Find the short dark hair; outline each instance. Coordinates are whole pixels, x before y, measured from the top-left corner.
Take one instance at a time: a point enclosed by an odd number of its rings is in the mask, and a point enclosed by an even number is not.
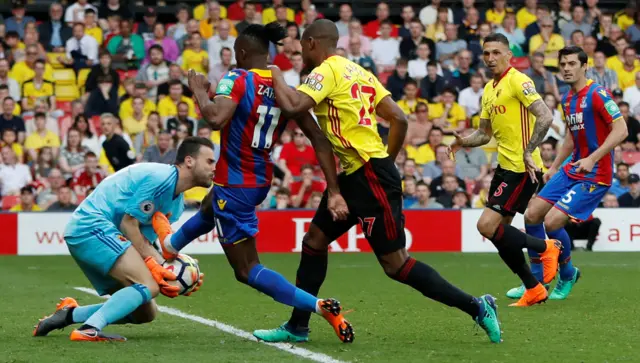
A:
[[[34,116],[35,119],[42,118],[46,119],[46,114],[42,112],[36,112]]]
[[[37,64],[43,64],[41,65],[46,66],[46,62],[42,59],[37,59],[36,61],[35,59],[34,65]]]
[[[228,51],[232,53],[233,54],[232,50],[228,47],[222,47],[220,51],[220,55],[221,57],[224,51]]]
[[[628,164],[624,162],[621,162],[617,164],[616,167],[616,168],[620,168],[622,166],[627,167],[625,168],[629,169],[629,164]]]
[[[152,50],[160,50],[164,55],[164,49],[158,44],[154,44],[149,48],[148,53],[150,54]]]
[[[421,180],[422,181],[417,182],[416,184],[416,188],[422,186],[424,186],[428,188],[426,189],[430,191],[429,189],[429,185],[425,183],[425,182]]]
[[[94,14],[95,16],[96,12],[96,11],[90,8],[89,8],[85,10],[84,9],[84,14]]]
[[[437,126],[433,126],[429,132],[429,136],[428,134],[429,137],[433,131],[438,131],[443,134],[444,133],[443,129]]]
[[[626,106],[627,108],[631,108],[630,107],[629,103],[625,102],[626,101],[622,101],[618,103],[618,107],[624,107]]]
[[[393,26],[393,23],[388,19],[386,19],[380,22],[380,26],[385,25]]]
[[[438,65],[438,62],[432,60],[427,63],[427,68],[431,66],[432,67],[436,67],[437,69]]]
[[[290,196],[290,194],[291,194],[289,189],[285,187],[281,187],[277,189],[276,194],[277,195],[283,195]]]
[[[450,93],[454,95],[455,96],[457,96],[457,92],[456,89],[450,86],[445,86],[441,92],[441,94],[448,93]]]
[[[89,151],[85,154],[84,158],[85,160],[91,157],[96,158],[97,158],[97,156],[94,152],[90,151]]]
[[[409,85],[412,85],[418,87],[418,84],[416,80],[412,79],[407,79],[407,81],[405,83],[405,87]]]
[[[298,51],[294,51],[291,56],[291,57],[296,56],[302,56],[302,53]]]
[[[494,33],[489,35],[484,39],[484,43],[491,42],[498,42],[503,44],[507,46],[508,47],[510,46],[508,38],[504,35],[499,33]]]
[[[29,185],[25,186],[20,189],[20,194],[22,195],[26,193],[33,195],[35,195],[35,190],[33,186]]]
[[[309,169],[313,171],[314,169],[312,165],[309,164],[305,164],[301,166],[300,170],[301,172],[306,169]]]
[[[0,84],[0,90],[9,90],[9,88],[7,84]]]
[[[587,64],[588,60],[588,56],[585,51],[581,48],[577,46],[568,46],[561,49],[558,54],[558,60],[559,60],[563,57],[574,54],[577,54],[581,65]]]
[[[214,147],[212,142],[210,139],[199,137],[187,137],[180,145],[177,151],[176,157],[175,164],[181,164],[185,162],[186,157],[190,156],[194,157],[199,154],[201,147],[205,147],[209,148],[213,150]]]
[[[176,80],[170,80],[167,82],[169,87],[169,88],[173,86],[178,85],[182,86],[182,82],[180,80],[174,79]]]

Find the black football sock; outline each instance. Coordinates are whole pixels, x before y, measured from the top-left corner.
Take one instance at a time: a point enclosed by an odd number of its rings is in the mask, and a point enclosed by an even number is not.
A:
[[[328,260],[327,250],[318,250],[311,247],[303,242],[300,264],[297,271],[296,282],[297,287],[315,296],[317,296],[326,276]],[[294,308],[288,326],[297,330],[304,330],[308,329],[309,321],[311,316],[311,312],[301,310]]]
[[[541,253],[546,250],[546,244],[545,240],[529,235],[510,225],[506,224],[501,224],[496,232],[494,236],[498,235],[498,231],[502,228],[501,238],[505,240],[509,245],[519,249],[525,248],[530,249],[536,252]]]
[[[449,306],[455,307],[465,312],[474,318],[478,315],[478,306],[475,301],[474,297],[464,292],[447,281],[434,269],[428,265],[410,257],[405,262],[401,268],[393,278],[398,281],[412,287],[420,292],[425,296],[429,298]]]
[[[532,273],[526,261],[522,248],[526,247],[518,243],[512,243],[514,235],[512,230],[515,230],[520,233],[524,234],[512,226],[501,224],[499,226],[491,240],[498,250],[500,256],[506,264],[514,273],[518,275],[527,289],[535,287],[538,283],[538,281]],[[538,238],[530,237],[534,239]]]

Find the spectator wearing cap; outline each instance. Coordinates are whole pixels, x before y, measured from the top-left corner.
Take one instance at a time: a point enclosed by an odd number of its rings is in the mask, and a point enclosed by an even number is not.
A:
[[[157,23],[157,13],[154,7],[147,7],[144,12],[143,19],[144,21],[140,23],[137,30],[137,34],[141,36],[145,42],[154,39],[154,34],[155,30],[154,28]],[[163,28],[164,31],[164,25]]]
[[[35,203],[35,189],[31,186],[26,186],[20,189],[20,202],[16,205],[11,208],[9,212],[38,212],[43,210]]]
[[[86,103],[86,115],[89,117],[98,116],[104,113],[113,113],[118,111],[118,103],[117,94],[115,94],[113,83],[113,78],[109,75],[100,75],[97,80],[98,87],[91,92]]]
[[[348,59],[358,64],[364,68],[368,68],[367,65],[373,69],[373,73],[376,74],[376,69],[373,60],[362,52],[360,37],[358,36],[352,36],[349,41],[349,46],[347,56]]]
[[[89,68],[98,63],[98,50],[99,46],[95,38],[85,34],[85,27],[83,23],[77,23],[73,25],[73,37],[68,39],[66,43],[66,58],[59,57],[60,62],[72,68],[77,72],[81,69],[85,68]]]
[[[98,78],[101,76],[110,76],[112,81],[113,86],[111,95],[113,98],[117,98],[117,92],[120,80],[118,74],[112,66],[112,58],[110,53],[104,50],[101,50],[99,55],[98,64],[94,65],[88,75],[85,85],[85,93],[87,97],[90,92],[98,88]]]
[[[216,1],[210,1],[207,5],[207,19],[200,19],[199,31],[203,39],[208,39],[217,33],[217,27],[222,20],[226,18],[226,13],[224,17],[221,14],[221,5]],[[230,30],[229,31],[232,36],[236,36],[238,35],[237,31],[233,25],[229,23]]]
[[[46,122],[47,118],[45,113],[39,112],[35,114],[35,122],[36,130],[26,138],[24,145],[31,160],[36,160],[38,155],[39,150],[45,147],[51,147],[54,155],[57,157],[60,145],[60,140],[59,136],[46,128]]]
[[[339,37],[345,36],[349,34],[349,26],[351,19],[352,21],[353,13],[351,6],[347,3],[343,3],[339,8],[339,19],[335,23],[338,30]]]
[[[88,3],[88,0],[78,0],[66,9],[65,14],[64,21],[70,25],[70,26],[75,23],[80,23],[84,22],[84,16],[85,10],[90,9],[94,10],[97,14],[98,10],[95,6]]]
[[[183,95],[187,97],[192,97],[192,93],[188,86],[183,82],[184,77],[183,76],[182,70],[180,66],[176,64],[169,64],[169,79],[163,83],[158,86],[157,95],[159,101],[164,97],[168,96],[169,92],[169,82],[172,80],[177,80],[181,82],[183,91]]]
[[[25,0],[12,0],[12,8],[11,12],[13,16],[3,20],[6,28],[6,32],[14,31],[18,33],[20,38],[24,38],[26,24],[36,22],[35,18],[25,15],[26,12],[25,7]]]
[[[453,24],[447,24],[445,27],[445,32],[446,40],[438,42],[436,45],[436,56],[439,62],[441,63],[443,68],[450,68],[454,66],[454,59],[459,51],[467,48],[467,41],[458,38],[457,31],[457,26]]]
[[[137,74],[136,81],[145,84],[148,90],[147,97],[153,99],[157,99],[158,90],[158,86],[168,81],[170,72],[169,63],[165,60],[163,47],[157,44],[154,44],[147,50],[149,62],[142,67]]]
[[[72,37],[72,29],[62,20],[63,12],[63,8],[61,4],[57,3],[52,3],[49,8],[49,19],[38,26],[38,30],[40,42],[44,45],[45,49],[49,52],[63,53],[65,50],[64,48],[67,40]]]
[[[387,80],[386,88],[391,94],[393,99],[397,101],[401,99],[404,91],[404,87],[410,78],[408,75],[408,62],[405,58],[401,58],[397,60],[394,72]]]
[[[24,120],[20,117],[14,115],[14,111],[16,107],[16,102],[10,96],[5,96],[2,100],[2,108],[3,112],[0,116],[0,131],[7,129],[13,129],[17,134],[19,143],[22,143],[26,137],[25,132],[26,131],[25,126]]]
[[[145,43],[145,52],[147,55],[143,63],[146,64],[150,62],[150,56],[149,51],[152,46],[159,46],[163,52],[163,56],[164,60],[171,62],[175,62],[180,55],[180,51],[176,42],[171,38],[166,35],[165,28],[162,23],[155,23],[152,29],[153,33],[151,39],[147,39]]]
[[[99,168],[97,155],[90,151],[84,155],[84,166],[75,172],[72,180],[71,185],[76,195],[81,196],[88,195],[86,191],[90,188],[94,188],[107,176],[104,170]]]
[[[221,63],[221,52],[224,47],[231,51],[231,64],[235,64],[234,44],[236,39],[235,36],[230,35],[230,31],[231,23],[226,20],[222,20],[218,25],[216,34],[207,40],[207,45],[209,60],[209,64],[212,69],[214,65]]]
[[[101,116],[101,129],[103,133],[102,138],[104,138],[102,145],[102,149],[100,157],[100,165],[107,170],[109,174],[116,172],[134,163],[136,155],[130,143],[117,132],[118,122],[117,118],[112,114],[106,113]]]
[[[419,44],[426,44],[429,48],[429,53],[434,59],[435,57],[436,47],[434,41],[428,38],[424,34],[424,27],[419,19],[413,19],[410,24],[410,37],[404,38],[400,44],[400,55],[404,58],[410,60],[414,59],[418,57],[417,51]]]
[[[419,20],[425,27],[436,22],[438,9],[440,8],[441,4],[441,0],[431,0],[431,4],[426,6],[420,10],[419,15]],[[449,7],[448,12],[448,23],[454,23],[454,16],[453,12]]]
[[[0,152],[2,158],[2,163],[0,166],[0,192],[2,196],[15,195],[19,195],[20,189],[32,182],[32,175],[28,166],[17,160],[16,156],[12,148],[8,146],[3,146]]]
[[[25,60],[15,63],[10,72],[9,77],[15,79],[21,87],[24,82],[31,79],[35,76],[35,63],[38,59],[39,51],[37,46],[33,45],[26,46],[26,55]],[[49,81],[53,81],[53,68],[50,64],[46,63],[45,66],[44,78]]]
[[[363,54],[371,54],[372,48],[370,39],[363,34],[362,26],[360,21],[356,18],[352,18],[349,24],[348,35],[342,36],[338,39],[337,47],[339,48],[348,49],[350,44],[351,39],[354,37],[360,37],[360,47]]]
[[[433,199],[432,200],[429,187],[425,182],[421,181],[416,184],[416,193],[415,191],[416,200],[413,204],[408,207],[408,209],[443,209],[444,207]]]
[[[151,146],[146,149],[142,158],[143,162],[154,162],[158,163],[171,164],[175,162],[176,153],[176,149],[171,147],[171,134],[167,131],[161,131],[158,136],[156,144]]]
[[[179,103],[186,103],[188,106],[188,115],[193,118],[197,118],[197,116],[194,103],[192,99],[184,96],[182,92],[182,85],[179,81],[175,80],[170,82],[169,91],[169,96],[164,98],[158,102],[157,110],[161,117],[165,119],[177,115],[178,111],[177,107]]]
[[[618,200],[619,207],[624,208],[636,208],[640,207],[640,177],[636,174],[630,174],[628,179],[629,183],[629,191],[619,197]]]
[[[106,47],[108,51],[112,54],[114,68],[117,69],[127,70],[132,69],[139,69],[140,63],[145,56],[144,41],[140,35],[131,33],[132,29],[132,24],[130,20],[126,19],[122,19],[120,22],[120,34],[110,39]]]
[[[586,75],[588,78],[610,90],[613,90],[619,88],[618,81],[618,76],[615,71],[606,67],[606,58],[604,54],[600,51],[595,51],[593,58],[594,66],[587,69]]]
[[[182,124],[187,127],[187,134],[192,136],[196,136],[198,123],[197,119],[190,116],[190,108],[188,103],[180,101],[177,106],[177,112],[174,117],[169,117],[166,121],[166,130],[174,136]]]
[[[135,83],[134,91],[132,97],[135,96],[141,97],[145,100],[144,105],[144,114],[147,115],[151,112],[157,110],[156,103],[146,97],[147,93],[147,86],[143,83]],[[120,103],[119,116],[121,120],[123,120],[132,116],[134,111],[132,98],[130,97]]]

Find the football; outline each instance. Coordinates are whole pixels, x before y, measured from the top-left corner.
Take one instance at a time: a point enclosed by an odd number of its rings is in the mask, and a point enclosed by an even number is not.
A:
[[[200,272],[197,261],[191,257],[185,254],[179,254],[175,259],[165,262],[162,266],[177,275],[177,281],[169,281],[169,285],[178,286],[181,288],[180,295],[184,295],[192,291],[196,286],[199,280]]]

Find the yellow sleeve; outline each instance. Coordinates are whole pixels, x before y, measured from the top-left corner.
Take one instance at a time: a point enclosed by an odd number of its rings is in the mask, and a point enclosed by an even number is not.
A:
[[[8,211],[13,212],[19,212],[23,209],[21,209],[21,206],[22,205],[18,204],[14,206]]]
[[[34,149],[38,148],[37,142],[35,139],[35,134],[30,134],[26,139],[24,144],[25,148],[30,149]]]
[[[184,97],[183,100],[183,101],[189,105],[189,117],[191,117],[195,119],[198,119],[198,116],[196,112],[195,111],[195,105],[192,99]]]
[[[51,137],[51,147],[60,147],[60,138],[54,133],[50,131],[49,134],[50,139]]]
[[[13,113],[14,116],[20,116],[21,114],[21,107],[17,101],[15,104],[15,105]]]
[[[145,102],[144,109],[143,107],[143,112],[148,115],[150,113],[154,111],[156,111],[157,107],[155,103],[147,99]],[[133,110],[131,114],[133,115]],[[131,106],[132,108],[132,104],[131,102]]]
[[[263,25],[265,25],[274,21],[276,21],[275,10],[275,9],[270,7],[263,10],[262,15],[262,19]]]
[[[521,8],[516,14],[516,20],[518,28],[524,30],[528,24],[526,24],[526,17],[525,8]]]
[[[462,122],[466,122],[466,113],[463,107],[456,103],[455,102],[450,116],[452,117],[457,126]]]
[[[189,49],[185,49],[182,55],[182,61],[181,68],[186,71],[189,69],[189,63],[190,63],[189,59],[191,56],[192,51]]]
[[[529,41],[529,53],[532,54],[542,45],[542,37],[539,35],[534,35]]]
[[[564,38],[560,35],[556,34],[552,34],[552,38],[555,38],[553,42],[550,41],[550,45],[553,45],[546,50],[549,52],[558,51],[564,48],[565,47],[565,43]]]
[[[442,117],[442,116],[444,112],[444,107],[439,103],[435,104],[428,104],[428,107],[429,117],[434,119]]]
[[[194,19],[198,20],[202,20],[204,18],[206,11],[206,9],[205,4],[199,4],[201,5],[196,6],[193,11],[193,15]]]
[[[237,29],[236,29],[235,25],[234,25],[230,23],[230,35],[235,36],[233,37],[237,37],[238,35]]]
[[[220,18],[222,19],[226,19],[228,15],[227,14],[227,8],[224,6],[220,5]]]
[[[397,104],[403,112],[407,115],[408,115],[411,113],[410,109],[407,104],[407,103],[404,99],[398,101]]]
[[[490,120],[490,111],[488,107],[489,106],[485,104],[484,99],[483,97],[481,100],[481,110],[480,114],[479,119],[488,119]],[[485,93],[486,95],[487,90],[485,87],[484,95]],[[479,125],[479,120],[478,121],[478,127]]]
[[[46,63],[45,68],[45,72],[43,78],[48,81],[52,82],[54,81],[53,72],[53,68],[50,64]]]
[[[120,119],[123,120],[126,118],[132,117],[133,113],[132,102],[131,98],[128,99],[121,103],[119,114]]]
[[[518,72],[513,74],[510,78],[510,87],[514,97],[518,99],[525,107],[529,107],[532,103],[538,100],[541,100],[541,96],[537,92],[534,84],[532,80],[526,75],[522,73]]]
[[[372,75],[371,76],[373,80],[375,91],[375,98],[374,102],[375,102],[374,106],[376,106],[386,97],[391,95],[391,93],[379,82],[378,78]]]
[[[295,20],[295,11],[293,9],[289,8],[287,8],[287,20],[290,22],[294,22]]]
[[[335,88],[337,80],[335,78],[332,68],[325,61],[322,64],[315,68],[313,70],[304,83],[298,87],[299,91],[309,96],[318,104],[330,95]]]
[[[161,117],[165,117],[169,116],[170,112],[170,110],[168,106],[167,105],[167,97],[165,97],[158,103],[158,107],[157,111]]]
[[[100,154],[99,163],[99,164],[102,168],[104,170],[109,174],[113,174],[115,171],[111,165],[106,155],[106,153],[104,149],[102,149]]]

